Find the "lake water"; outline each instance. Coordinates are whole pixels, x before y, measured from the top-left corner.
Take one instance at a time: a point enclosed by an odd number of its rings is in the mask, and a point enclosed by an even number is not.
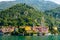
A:
[[[52,36],[0,36],[0,40],[60,40],[60,36],[54,36],[50,35]]]

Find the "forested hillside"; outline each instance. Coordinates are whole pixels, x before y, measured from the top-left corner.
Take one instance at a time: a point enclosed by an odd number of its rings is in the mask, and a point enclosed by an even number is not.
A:
[[[0,26],[10,26],[8,25],[15,26],[23,26],[27,25],[31,26],[35,25],[38,26],[36,25],[41,25],[41,23],[42,21],[44,25],[52,28],[54,25],[57,26],[56,23],[59,23],[55,21],[57,20],[53,17],[54,16],[48,15],[40,11],[36,11],[34,8],[29,6],[25,4],[17,4],[9,8],[2,11],[0,11]],[[43,18],[44,16],[44,20]]]
[[[59,26],[60,26],[60,7],[57,7],[57,8],[50,10],[45,11],[45,14],[48,15],[49,15],[55,18],[56,23],[55,24]]]

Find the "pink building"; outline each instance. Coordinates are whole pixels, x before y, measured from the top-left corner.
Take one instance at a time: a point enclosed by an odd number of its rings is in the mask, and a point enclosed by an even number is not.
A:
[[[49,31],[48,32],[49,28],[47,27],[43,27],[39,26],[39,27],[36,26],[32,28],[34,29],[32,30],[37,31],[41,33],[48,33]]]
[[[2,30],[3,33],[9,32],[13,32],[14,31],[14,27],[6,27],[2,28]]]

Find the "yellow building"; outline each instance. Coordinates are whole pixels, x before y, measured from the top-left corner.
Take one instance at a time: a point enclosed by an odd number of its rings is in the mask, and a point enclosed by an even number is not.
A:
[[[30,26],[25,26],[25,30],[27,31],[32,29],[31,28]]]
[[[31,33],[32,32],[31,27],[32,26],[25,26],[25,29],[27,33]]]

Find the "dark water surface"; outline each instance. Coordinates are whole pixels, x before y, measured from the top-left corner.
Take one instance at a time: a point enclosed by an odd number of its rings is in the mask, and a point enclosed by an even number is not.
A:
[[[60,36],[54,36],[50,35],[52,36],[0,36],[0,40],[60,40]]]

